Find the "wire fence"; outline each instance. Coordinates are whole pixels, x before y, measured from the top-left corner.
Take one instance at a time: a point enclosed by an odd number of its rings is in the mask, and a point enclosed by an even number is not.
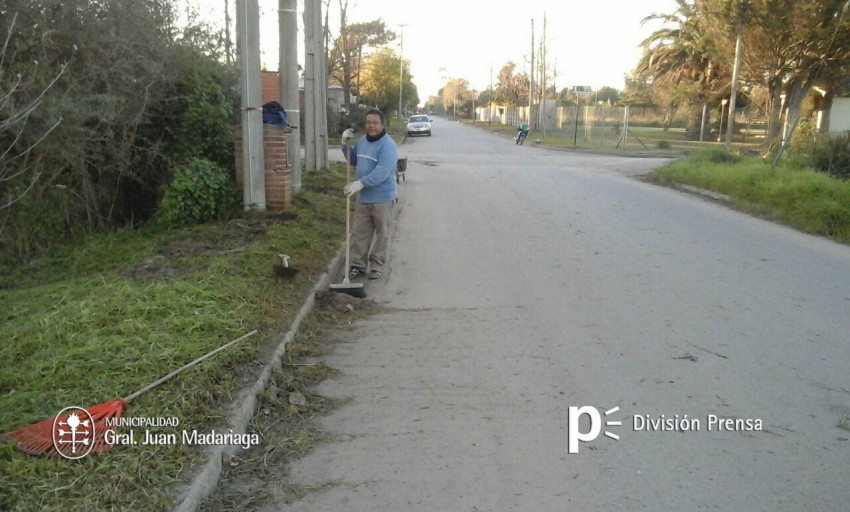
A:
[[[541,112],[536,104],[531,111],[526,107],[496,105],[476,108],[475,120],[511,126],[527,123],[540,135],[568,135],[586,142],[604,145],[616,145],[631,134],[633,129],[659,130],[659,138],[684,139],[684,130],[688,120],[681,117],[671,117],[669,111],[659,107],[612,106],[598,105],[562,106],[554,102],[545,102]],[[765,122],[757,112],[742,110],[735,116],[735,141],[744,143],[755,142],[765,133]],[[721,141],[720,112],[706,112],[704,122],[699,128],[699,141],[707,143]],[[724,126],[728,120],[723,117]]]

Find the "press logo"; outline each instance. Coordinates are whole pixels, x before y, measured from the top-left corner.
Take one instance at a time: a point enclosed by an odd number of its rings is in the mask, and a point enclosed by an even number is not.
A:
[[[602,413],[596,407],[588,406],[584,406],[580,407],[570,406],[568,413],[568,453],[575,454],[579,452],[579,442],[589,442],[595,440],[602,431],[602,416],[608,417],[610,415],[619,411],[619,407],[615,407]],[[583,415],[589,419],[589,429],[585,432],[581,432],[580,421]],[[604,424],[606,427],[611,426],[621,426],[623,422],[619,421],[606,420]],[[604,435],[615,440],[619,440],[619,436],[606,430]]]
[[[52,427],[52,437],[54,448],[62,457],[73,460],[85,457],[93,448],[95,436],[95,421],[88,411],[80,407],[66,407],[55,416]]]

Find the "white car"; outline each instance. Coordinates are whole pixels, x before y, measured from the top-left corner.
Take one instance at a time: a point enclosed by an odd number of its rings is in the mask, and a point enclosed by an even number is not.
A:
[[[411,136],[419,134],[423,134],[431,136],[431,121],[427,115],[414,115],[409,118],[407,125],[407,136]]]

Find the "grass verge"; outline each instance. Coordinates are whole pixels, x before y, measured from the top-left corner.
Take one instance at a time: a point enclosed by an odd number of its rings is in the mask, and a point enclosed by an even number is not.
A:
[[[721,151],[696,152],[690,159],[673,162],[653,172],[652,179],[663,184],[685,184],[729,195],[736,207],[762,217],[789,225],[807,233],[825,236],[842,243],[850,243],[850,182],[837,179],[809,169],[795,167],[791,164],[775,166],[758,158],[737,157]]]
[[[0,432],[6,432],[52,417],[62,408],[73,405],[90,406],[127,395],[193,359],[255,328],[260,333],[130,402],[123,416],[179,418],[181,429],[207,432],[226,424],[223,408],[246,383],[253,381],[293,319],[305,297],[341,245],[345,207],[340,191],[345,179],[344,165],[334,165],[329,173],[303,173],[303,193],[295,199],[290,214],[247,215],[238,219],[180,230],[145,229],[92,237],[72,246],[56,247],[43,257],[0,278],[0,361]],[[173,495],[203,456],[202,448],[182,445],[119,447],[75,461],[27,456],[4,442],[0,446],[0,510],[168,510],[173,503]],[[291,266],[300,271],[292,280],[281,280],[271,271],[279,253],[292,255]],[[173,427],[150,431],[173,434]]]

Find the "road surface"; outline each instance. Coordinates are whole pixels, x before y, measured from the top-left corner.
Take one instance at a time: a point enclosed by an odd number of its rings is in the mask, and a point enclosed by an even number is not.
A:
[[[292,505],[270,504],[268,510],[422,511],[711,510],[847,510],[850,497],[850,248],[758,219],[687,194],[629,178],[665,163],[661,160],[584,155],[516,145],[493,134],[437,118],[432,136],[410,140],[399,148],[409,159],[387,274],[368,289],[386,310],[359,323],[326,361],[340,372],[323,383],[320,392],[352,401],[321,421],[321,427],[336,438],[291,465],[293,483],[315,489]],[[594,411],[611,424],[590,435]],[[571,436],[578,453],[569,453]]]

